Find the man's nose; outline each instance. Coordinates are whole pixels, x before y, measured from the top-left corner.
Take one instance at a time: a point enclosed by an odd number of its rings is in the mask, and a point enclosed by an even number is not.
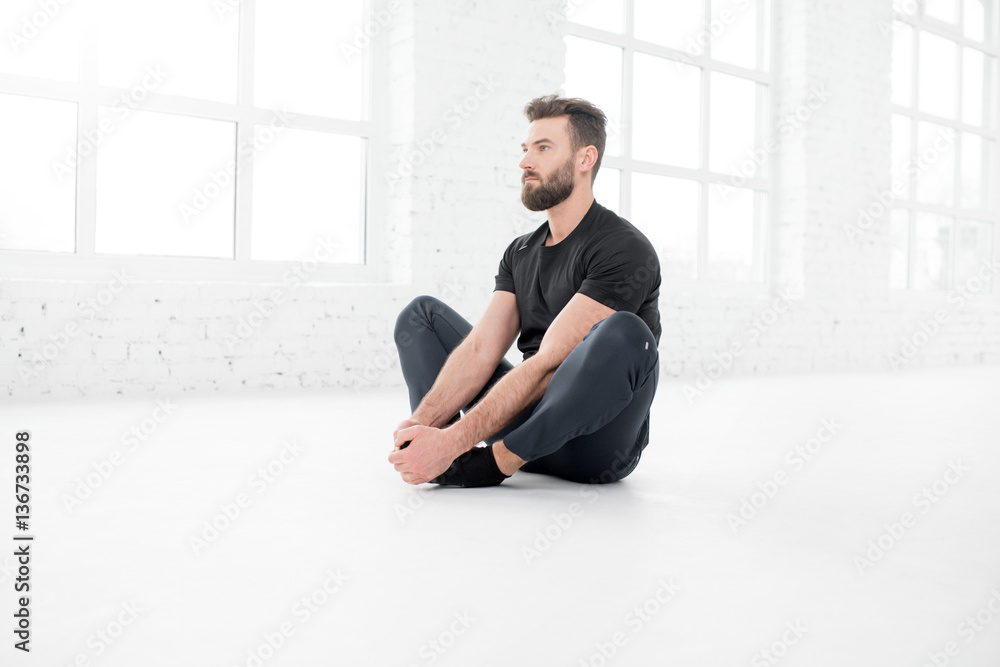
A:
[[[519,166],[522,170],[529,170],[533,168],[533,161],[529,159],[529,156],[526,152],[519,164]]]

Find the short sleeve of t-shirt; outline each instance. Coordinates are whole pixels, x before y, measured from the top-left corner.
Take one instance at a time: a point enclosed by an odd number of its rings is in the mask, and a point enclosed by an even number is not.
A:
[[[515,286],[512,269],[513,255],[518,245],[523,239],[519,237],[507,247],[501,259],[495,281],[495,291],[505,291],[515,293]]]
[[[659,262],[654,248],[641,234],[617,233],[618,239],[602,239],[602,243],[596,246],[587,261],[586,277],[577,291],[617,311],[638,312],[647,296],[659,287]]]

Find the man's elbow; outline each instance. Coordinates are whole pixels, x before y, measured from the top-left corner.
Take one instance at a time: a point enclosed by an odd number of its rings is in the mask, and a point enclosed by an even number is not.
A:
[[[473,331],[462,343],[467,357],[483,364],[488,365],[498,363],[507,350],[500,351],[495,343]]]

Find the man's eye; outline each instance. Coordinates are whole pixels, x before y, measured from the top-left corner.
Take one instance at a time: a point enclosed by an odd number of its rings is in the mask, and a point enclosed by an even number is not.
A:
[[[548,150],[549,147],[547,146],[541,146],[540,145],[539,150],[543,151]]]

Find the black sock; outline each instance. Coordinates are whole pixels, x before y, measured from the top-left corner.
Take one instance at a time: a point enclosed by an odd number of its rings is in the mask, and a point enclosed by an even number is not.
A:
[[[498,485],[510,476],[501,473],[492,450],[492,445],[485,447],[476,447],[456,458],[450,467],[441,475],[430,481],[435,484],[465,487],[482,487]]]

